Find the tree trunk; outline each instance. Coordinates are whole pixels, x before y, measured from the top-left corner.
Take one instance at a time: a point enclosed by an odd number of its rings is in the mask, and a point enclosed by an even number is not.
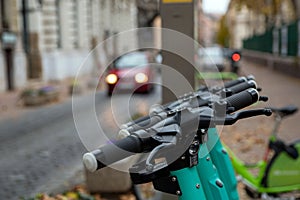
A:
[[[298,0],[291,0],[294,8],[295,10],[296,18],[299,19],[300,19],[300,1]]]

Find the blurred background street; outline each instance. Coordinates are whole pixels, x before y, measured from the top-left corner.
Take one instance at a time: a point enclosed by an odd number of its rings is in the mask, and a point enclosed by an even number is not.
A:
[[[82,167],[82,156],[86,150],[83,146],[76,132],[72,114],[71,104],[71,100],[67,99],[65,102],[54,105],[23,111],[20,115],[15,115],[5,118],[0,121],[1,140],[0,151],[2,155],[0,171],[2,189],[1,190],[1,196],[10,199],[17,199],[22,196],[31,196],[39,192],[57,192],[72,187],[72,184],[79,184],[84,182],[84,173]],[[264,88],[262,94],[266,95],[271,99],[265,106],[282,106],[290,104],[300,106],[300,93],[296,92],[300,86],[300,80],[272,70],[265,67],[265,66],[244,61],[242,66],[244,74],[256,74],[257,81],[260,83],[260,87]],[[249,149],[241,152],[241,147],[245,148],[244,144],[248,144],[249,138],[261,138],[266,139],[271,128],[272,120],[265,117],[251,119],[251,123],[249,126],[249,121],[242,121],[232,127],[226,127],[222,133],[222,137],[238,151],[249,160],[249,152],[254,150],[250,159],[256,161],[259,159],[264,148],[265,141],[257,145],[248,147]],[[288,119],[283,123],[280,136],[288,141],[299,138],[299,132],[300,124],[297,123],[300,117],[299,112],[296,115]],[[100,113],[106,113],[110,106],[110,100],[107,96],[105,91],[98,91],[95,97],[99,121],[112,121],[112,115],[104,115]],[[137,106],[140,104],[150,108],[151,105],[160,101],[161,95],[159,86],[150,94],[138,94],[133,96],[133,104]],[[88,125],[89,121],[84,121],[86,118],[84,110],[90,107],[84,103],[90,94],[86,96],[75,97],[80,99],[82,112],[82,122]],[[109,134],[116,134],[118,128],[114,126],[108,126],[112,123],[107,123],[108,127],[104,127],[104,129],[113,131]],[[128,97],[128,94],[119,94],[117,101],[121,102]],[[242,141],[240,146],[234,147],[237,136]],[[253,130],[253,124],[259,128]],[[268,76],[271,71],[273,76]]]
[[[58,191],[62,192],[62,188],[73,187],[67,181],[80,173],[79,181],[84,181],[82,178],[82,155],[86,150],[80,140],[75,127],[72,112],[72,103],[70,98],[64,102],[56,105],[52,105],[22,112],[21,114],[8,117],[0,121],[1,143],[0,152],[3,156],[1,158],[0,174],[2,187],[0,195],[4,198],[9,199],[17,199],[22,196],[28,197],[43,191],[50,193],[53,191]],[[117,126],[110,126],[114,120],[112,115],[104,115],[100,113],[110,113],[110,100],[104,91],[100,91],[95,95],[96,107],[99,121],[107,122],[102,129],[112,131],[106,134],[117,135]],[[160,100],[160,89],[158,88],[150,95],[135,95],[132,100],[132,105],[137,107],[141,104],[145,109],[149,109],[152,104]],[[80,103],[81,117],[81,124],[89,125],[88,117],[86,115],[90,106],[86,103],[91,94],[87,94],[87,96],[76,97]],[[129,96],[126,94],[122,94],[116,98],[117,103],[121,103]],[[130,119],[122,119],[125,122]],[[103,140],[101,137],[96,140]]]
[[[140,32],[132,37],[122,38],[122,33],[129,30],[148,27],[165,28],[173,28],[193,38],[199,45],[191,48],[190,56],[199,72],[212,71],[228,72],[236,76],[254,75],[259,86],[264,89],[260,93],[269,97],[268,103],[259,103],[258,107],[279,107],[292,104],[300,108],[300,0],[188,0],[184,1],[160,0],[0,0],[0,29],[1,34],[0,73],[0,199],[28,199],[39,193],[58,194],[78,185],[89,185],[82,162],[82,155],[87,151],[82,142],[75,125],[72,104],[72,95],[76,103],[76,108],[81,125],[86,128],[87,134],[97,134],[89,119],[90,112],[93,108],[89,100],[95,98],[96,117],[109,138],[116,138],[119,124],[130,120],[129,115],[121,114],[130,110],[130,115],[146,115],[151,105],[165,102],[164,89],[158,84],[164,84],[167,77],[159,64],[182,63],[172,59],[163,51],[164,39],[162,32],[151,30]],[[258,161],[265,147],[272,125],[272,118],[258,117],[222,129],[222,138],[242,159]],[[284,121],[280,129],[279,137],[288,142],[300,138],[300,111]],[[177,10],[186,3],[193,12],[181,12]],[[107,139],[102,136],[94,139],[104,144]],[[184,75],[187,68],[177,66]],[[192,78],[186,78],[193,82],[197,74],[192,73]],[[145,50],[139,48],[147,46],[154,48]],[[131,54],[126,54],[133,49],[139,50]],[[113,113],[112,109],[118,109],[118,113]],[[249,199],[243,194],[241,199]],[[182,85],[176,82],[175,87]],[[186,13],[193,13],[192,17]],[[157,83],[154,87],[151,82]]]

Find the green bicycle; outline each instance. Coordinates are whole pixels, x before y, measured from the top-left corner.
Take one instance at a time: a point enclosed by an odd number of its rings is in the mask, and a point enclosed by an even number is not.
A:
[[[269,142],[262,160],[254,164],[248,164],[239,159],[225,144],[224,145],[231,158],[232,163],[236,173],[240,175],[244,184],[246,185],[245,189],[248,195],[253,198],[260,197],[263,193],[265,197],[268,195],[277,195],[288,192],[296,191],[300,191],[300,140],[296,141],[291,144],[287,144],[277,137],[278,129],[283,119],[295,113],[299,109],[296,107],[292,105],[280,108],[270,108],[274,114],[275,123],[271,134],[269,138]],[[257,175],[251,174],[251,169],[258,169]]]

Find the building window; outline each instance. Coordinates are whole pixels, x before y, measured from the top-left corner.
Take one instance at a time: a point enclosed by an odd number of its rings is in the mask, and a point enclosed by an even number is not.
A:
[[[72,12],[73,10],[72,16],[73,20],[72,21],[72,26],[74,39],[73,40],[73,46],[74,48],[78,48],[79,46],[79,41],[78,43],[79,39],[79,17],[78,13],[79,11],[78,4],[79,4],[78,0],[73,0],[73,7]]]
[[[101,8],[104,8],[106,5],[106,0],[101,0]]]
[[[87,3],[87,29],[89,33],[90,31],[90,34],[93,30],[93,7],[92,9],[93,4],[92,0],[89,0]]]
[[[57,39],[57,48],[61,48],[62,47],[61,40],[62,36],[61,31],[61,18],[60,11],[61,13],[60,8],[61,10],[60,4],[60,0],[56,0],[55,2],[56,12],[56,23]]]

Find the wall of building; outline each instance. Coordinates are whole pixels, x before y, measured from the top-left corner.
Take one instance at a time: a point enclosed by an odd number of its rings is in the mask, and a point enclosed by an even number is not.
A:
[[[5,91],[7,86],[6,79],[6,74],[5,61],[3,57],[2,53],[0,53],[0,92],[4,92]]]
[[[14,84],[17,89],[25,88],[23,87],[26,86],[27,80],[27,62],[25,52],[21,50],[16,50],[14,54]]]
[[[43,0],[41,5],[38,0],[27,0],[30,11],[28,14],[28,24],[30,44],[28,67],[27,66],[27,59],[23,49],[22,38],[23,40],[23,31],[22,0],[10,0],[5,4],[7,13],[0,13],[0,19],[6,14],[9,18],[10,29],[17,33],[18,37],[18,42],[14,56],[14,74],[15,86],[18,88],[25,86],[30,72],[34,71],[34,77],[44,81],[55,80],[62,80],[69,77],[74,77],[91,50],[106,38],[127,30],[133,29],[137,27],[137,10],[136,1],[130,0],[47,0]],[[107,56],[118,54],[120,52],[137,47],[137,37],[127,38],[118,37],[116,41],[107,45]],[[7,86],[6,79],[6,67],[2,52],[0,52],[0,92],[5,91]],[[83,74],[91,73],[95,68],[94,59],[90,58],[84,64]],[[28,70],[29,66],[32,70]]]
[[[205,47],[214,45],[215,43],[216,45],[216,36],[218,25],[218,21],[220,18],[220,16],[219,15],[207,14],[202,12],[202,13],[199,14],[198,29],[198,35],[199,43],[203,46]]]
[[[89,59],[84,63],[83,62],[88,55],[89,51],[87,50],[75,50],[73,51],[67,51],[69,52],[60,51],[44,52],[42,53],[43,67],[43,80],[47,81],[52,80],[62,80],[66,78],[73,77],[75,77],[80,67],[83,67],[82,73],[79,75],[85,75],[91,72],[93,66],[91,62],[93,60]],[[84,65],[82,66],[83,63]]]
[[[102,11],[100,14],[100,17],[102,26],[102,30],[100,34],[100,39],[104,40],[114,35],[122,33],[124,31],[132,30],[137,28],[137,10],[136,1],[130,0],[112,0],[110,1],[102,1],[100,6]],[[108,56],[112,56],[116,55],[120,52],[127,51],[125,50],[136,48],[138,44],[137,36],[130,38],[123,38],[120,34],[116,38],[115,36],[116,40],[112,40],[107,43],[106,50]]]
[[[43,71],[43,80],[61,80],[68,77],[74,77],[82,63],[87,57],[89,52],[93,49],[93,47],[100,43],[106,38],[122,32],[123,31],[132,29],[136,27],[136,8],[135,1],[127,0],[88,0],[84,1],[78,0],[68,0],[64,1],[59,1],[57,18],[61,24],[60,30],[57,30],[56,33],[60,39],[56,48],[41,48]],[[111,42],[108,46],[107,56],[115,55],[122,51],[133,48],[137,45],[136,38],[127,38],[117,37],[117,40]],[[91,62],[95,61],[90,56],[84,64],[82,73],[86,74],[92,72],[96,64]],[[45,0],[50,2],[55,0]]]
[[[20,2],[19,0],[12,0],[8,1],[4,1],[3,4],[4,8],[2,13],[0,13],[0,32],[4,31],[8,31],[12,32],[16,34],[16,44],[13,51],[13,64],[12,69],[14,73],[13,80],[13,84],[16,89],[23,88],[25,84],[27,79],[26,68],[26,57],[23,50],[22,45],[22,39],[21,37],[22,33],[19,8]],[[8,83],[7,82],[7,69],[6,60],[4,56],[4,53],[2,41],[0,43],[1,52],[0,50],[0,92],[3,92],[7,90]],[[7,24],[7,27],[3,27],[4,25],[3,23]]]

